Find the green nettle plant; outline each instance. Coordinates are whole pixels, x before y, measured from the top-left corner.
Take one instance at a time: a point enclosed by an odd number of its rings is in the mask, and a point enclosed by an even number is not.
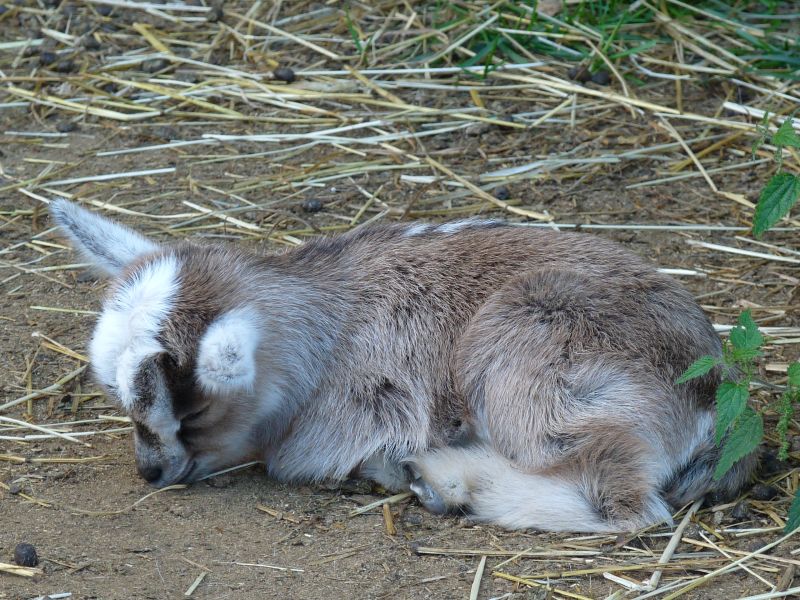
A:
[[[757,371],[756,359],[762,356],[763,337],[748,310],[740,315],[737,325],[731,329],[729,338],[724,342],[722,357],[704,356],[696,360],[676,382],[680,384],[704,375],[716,367],[721,367],[725,375],[716,392],[716,444],[722,444],[722,451],[713,476],[718,480],[740,459],[755,451],[763,439],[764,431],[763,412],[774,411],[780,416],[775,428],[780,441],[779,458],[784,461],[788,455],[789,442],[787,433],[790,421],[794,415],[795,404],[800,403],[800,362],[795,362],[789,366],[787,383],[779,399],[758,411],[749,404],[750,386]],[[790,531],[800,525],[800,491],[799,489],[789,513],[786,529]]]
[[[757,359],[762,356],[763,337],[748,310],[741,314],[728,339],[724,341],[722,357],[704,356],[695,361],[676,382],[680,384],[705,374],[717,367],[722,367],[724,375],[716,393],[716,443],[723,448],[713,476],[718,480],[739,460],[757,449],[764,436],[764,413],[770,410],[778,414],[778,420],[775,429],[780,442],[779,457],[783,461],[788,457],[789,442],[787,433],[796,406],[800,401],[800,361],[789,365],[786,385],[779,399],[757,411],[749,404],[750,386],[757,371]],[[800,196],[800,177],[783,170],[783,151],[785,147],[800,148],[800,137],[794,130],[791,116],[786,119],[774,134],[770,134],[767,125],[769,114],[765,116],[759,128],[760,135],[753,147],[753,153],[768,140],[776,147],[775,156],[777,170],[762,191],[754,215],[752,233],[757,238],[788,214]],[[800,526],[800,488],[790,508],[785,529],[787,533]]]
[[[794,129],[793,124],[793,114],[786,118],[774,134],[770,134],[767,125],[770,114],[766,113],[759,128],[760,135],[753,146],[753,154],[769,139],[776,149],[775,154],[775,161],[777,165],[777,171],[772,177],[762,191],[754,215],[752,233],[757,238],[788,214],[800,196],[800,177],[783,170],[783,150],[787,147],[800,149],[800,137]]]

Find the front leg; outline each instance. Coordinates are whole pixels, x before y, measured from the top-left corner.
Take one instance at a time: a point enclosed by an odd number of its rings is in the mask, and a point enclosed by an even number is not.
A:
[[[411,477],[403,462],[387,458],[383,452],[376,452],[359,465],[356,475],[360,478],[371,480],[376,482],[387,490],[394,492],[408,491]]]

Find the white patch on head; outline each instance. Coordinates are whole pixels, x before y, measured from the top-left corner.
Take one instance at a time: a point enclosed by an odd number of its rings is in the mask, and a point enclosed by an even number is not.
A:
[[[205,390],[214,394],[234,393],[252,390],[256,377],[256,354],[260,338],[257,319],[253,313],[245,309],[237,309],[224,314],[212,323],[203,335],[199,345],[196,374],[198,381]]]
[[[136,401],[134,379],[143,360],[164,350],[157,339],[164,320],[172,309],[178,288],[178,262],[174,256],[167,255],[154,260],[136,271],[128,280],[124,281],[107,303],[96,326],[94,335],[90,343],[90,355],[94,370],[102,384],[113,389],[124,409],[130,411]]]
[[[432,225],[424,223],[416,223],[407,227],[406,231],[403,233],[403,237],[411,237],[423,234],[430,230],[432,227]]]

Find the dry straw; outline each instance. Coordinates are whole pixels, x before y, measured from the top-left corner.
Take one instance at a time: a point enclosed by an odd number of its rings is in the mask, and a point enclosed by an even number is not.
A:
[[[749,307],[767,336],[768,372],[782,377],[800,342],[794,291],[800,283],[797,219],[786,219],[769,239],[757,243],[746,235],[756,197],[742,182],[767,179],[775,150],[767,146],[750,156],[758,122],[767,112],[780,114],[767,125],[772,132],[800,101],[800,84],[740,56],[751,39],[796,47],[798,40],[752,16],[746,22],[678,0],[631,2],[629,12],[648,8],[652,23],[622,22],[616,32],[563,15],[579,2],[540,2],[538,20],[531,22],[534,3],[459,1],[435,28],[423,3],[382,1],[353,4],[348,12],[334,3],[225,3],[221,14],[207,5],[116,0],[74,0],[77,15],[91,25],[84,36],[64,25],[57,12],[14,4],[13,15],[38,19],[37,37],[5,39],[0,44],[0,116],[15,116],[13,128],[0,136],[13,151],[0,167],[0,291],[37,322],[38,335],[14,315],[0,314],[24,339],[12,373],[4,373],[0,418],[1,462],[14,468],[53,461],[88,470],[105,457],[87,449],[130,434],[131,426],[86,378],[86,332],[97,307],[83,299],[90,294],[80,264],[46,225],[46,203],[61,195],[134,225],[164,242],[195,236],[282,247],[373,222],[415,218],[438,221],[481,214],[512,221],[521,226],[586,231],[640,241],[659,240],[656,259],[664,270],[700,289],[699,298],[724,335],[741,307]],[[724,520],[734,506],[688,509],[678,529],[657,528],[624,536],[519,536],[497,532],[493,547],[422,546],[415,549],[421,562],[441,555],[468,562],[476,571],[461,595],[480,599],[491,578],[561,598],[683,598],[722,582],[754,600],[783,597],[798,592],[784,570],[797,565],[788,550],[794,534],[778,536],[798,477],[787,470],[773,480],[780,493],[775,501],[750,503],[755,516],[734,527]],[[404,522],[399,516],[412,500],[406,493],[382,498],[348,513],[354,519],[379,519],[381,539],[405,540]],[[2,482],[3,505],[26,502],[99,518],[132,510],[152,495],[119,509],[72,508],[22,492],[13,496]],[[302,575],[365,550],[365,545],[291,567],[244,561],[236,565]],[[306,516],[259,505],[257,511],[290,527],[305,527]],[[182,590],[188,598],[209,584],[209,569],[195,564],[200,571]],[[480,40],[494,40],[515,53],[513,62],[481,51]],[[607,71],[611,85],[599,85],[578,76],[580,65]],[[617,194],[620,208],[594,207],[597,193]],[[0,563],[2,574],[37,576],[39,571]],[[753,536],[775,540],[754,552],[744,547]],[[783,165],[796,172],[799,156],[787,150]],[[756,392],[759,401],[770,402],[774,390],[766,385]],[[450,585],[456,580],[445,574],[422,583]],[[115,8],[108,28],[98,8]],[[73,455],[58,455],[54,444],[67,445]],[[34,457],[27,451],[33,442],[44,450]],[[42,296],[42,285],[65,292]],[[624,35],[636,36],[636,48],[622,41]],[[60,324],[75,321],[71,337]]]

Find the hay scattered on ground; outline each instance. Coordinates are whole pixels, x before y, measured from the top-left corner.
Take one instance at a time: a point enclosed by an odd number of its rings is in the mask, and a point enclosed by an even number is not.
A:
[[[3,5],[0,20],[6,35],[0,43],[0,136],[7,158],[0,154],[0,284],[7,301],[1,319],[14,325],[24,313],[88,324],[94,312],[78,295],[83,267],[48,226],[47,201],[61,195],[130,223],[163,240],[193,236],[239,240],[252,245],[296,246],[312,236],[342,231],[371,222],[404,219],[442,220],[484,213],[525,225],[664,237],[674,250],[655,259],[689,284],[701,278],[707,290],[698,297],[723,334],[739,310],[749,307],[769,338],[763,378],[771,383],[754,391],[760,403],[771,403],[800,344],[798,219],[789,218],[761,242],[747,236],[757,189],[770,175],[775,147],[750,148],[766,111],[771,132],[800,104],[796,17],[790,2],[768,17],[751,7],[722,12],[723,5],[636,1],[627,12],[602,13],[604,3],[540,3],[538,14],[523,2],[379,3],[229,2],[221,9],[200,4],[70,0]],[[487,578],[499,578],[561,598],[599,597],[644,599],[689,597],[738,572],[755,600],[800,593],[793,583],[798,551],[791,535],[781,535],[789,502],[798,487],[795,446],[791,462],[762,473],[763,483],[776,489],[777,497],[692,509],[679,530],[656,529],[624,536],[534,537],[529,546],[485,548],[416,547],[417,554],[475,557],[474,598]],[[102,458],[92,450],[93,438],[129,436],[130,426],[86,379],[85,330],[77,342],[23,325],[15,330],[37,335],[24,358],[6,358],[0,413],[0,461],[11,466],[67,461],[86,469]],[[619,212],[580,203],[587,190],[608,189],[609,172],[618,184]],[[13,479],[0,487],[4,503],[35,502],[44,509],[71,509],[16,489]],[[394,497],[353,513],[378,511],[392,536]],[[35,570],[0,564],[1,577],[38,574]],[[54,443],[74,445],[76,456],[64,457],[47,450]],[[800,156],[784,149],[784,168],[798,173]],[[314,566],[281,567],[253,562],[242,566],[302,572]],[[201,570],[184,595],[203,587],[208,569]],[[53,294],[47,307],[33,294],[44,286]],[[673,189],[692,190],[689,197],[673,197]],[[30,455],[32,443],[46,456]]]

